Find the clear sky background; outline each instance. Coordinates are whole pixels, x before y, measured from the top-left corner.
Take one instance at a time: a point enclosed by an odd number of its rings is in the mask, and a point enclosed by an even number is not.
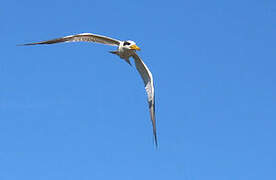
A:
[[[225,1],[218,0],[140,1],[118,0],[114,1],[70,0],[48,1],[28,0],[9,0],[1,2],[0,13],[1,50],[0,59],[0,180],[7,180],[137,180],[148,179],[169,180],[276,180],[276,162],[276,70],[275,36],[276,24],[276,1],[239,0]],[[16,44],[45,40],[85,32],[96,33],[123,40],[133,39],[142,50],[139,54],[151,70],[154,76],[156,89],[156,111],[159,145],[157,151],[154,146],[151,123],[143,84],[136,70],[117,57],[109,53],[114,47],[90,43],[69,43],[44,46],[21,47]]]

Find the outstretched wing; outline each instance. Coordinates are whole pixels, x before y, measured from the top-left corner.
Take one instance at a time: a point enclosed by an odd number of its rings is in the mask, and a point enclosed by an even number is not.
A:
[[[46,41],[37,42],[33,43],[21,44],[24,45],[29,45],[46,44],[51,44],[65,42],[77,42],[82,41],[89,42],[93,42],[105,44],[113,46],[119,46],[120,42],[119,40],[114,39],[104,36],[88,33],[81,33],[83,34],[72,35],[63,37],[50,40]]]
[[[154,138],[155,142],[155,145],[158,146],[157,139],[156,127],[155,112],[155,102],[154,91],[153,78],[151,72],[141,59],[136,53],[134,53],[133,58],[134,58],[136,67],[138,71],[144,82],[144,83],[148,98],[148,101],[150,113],[153,129]]]

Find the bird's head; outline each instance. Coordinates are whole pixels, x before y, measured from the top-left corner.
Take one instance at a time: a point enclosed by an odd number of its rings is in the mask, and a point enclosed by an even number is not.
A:
[[[123,47],[124,47],[131,50],[138,50],[139,52],[140,49],[136,44],[134,41],[128,40],[123,42]]]

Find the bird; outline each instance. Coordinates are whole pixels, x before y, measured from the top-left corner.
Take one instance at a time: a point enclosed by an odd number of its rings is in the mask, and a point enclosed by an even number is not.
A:
[[[155,95],[153,77],[151,72],[143,61],[138,55],[136,51],[142,50],[137,46],[135,42],[131,40],[127,40],[123,41],[101,35],[89,33],[83,33],[79,34],[71,35],[44,41],[29,43],[19,45],[26,46],[35,45],[52,44],[66,42],[91,42],[103,44],[117,47],[117,50],[113,51],[109,51],[109,52],[118,56],[131,66],[130,58],[131,56],[134,60],[136,68],[140,75],[144,83],[144,86],[147,94],[147,98],[152,126],[154,141],[155,146],[158,147],[157,134],[156,128],[155,107]]]

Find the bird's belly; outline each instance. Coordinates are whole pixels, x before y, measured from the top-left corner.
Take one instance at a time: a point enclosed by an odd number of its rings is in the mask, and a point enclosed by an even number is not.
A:
[[[128,58],[133,55],[133,52],[129,50],[130,51],[125,51],[127,50],[123,51],[119,51],[119,54],[120,58],[124,59]]]

